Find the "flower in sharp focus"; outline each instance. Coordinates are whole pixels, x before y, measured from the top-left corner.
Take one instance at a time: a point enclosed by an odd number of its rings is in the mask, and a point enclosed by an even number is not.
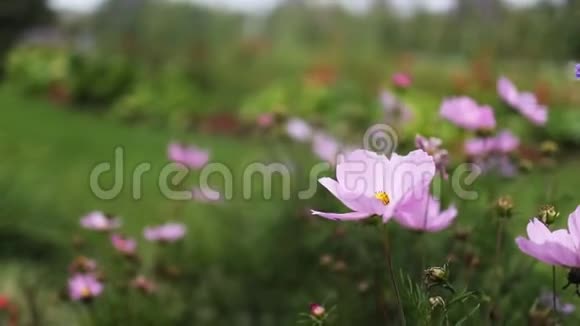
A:
[[[167,243],[172,242],[179,240],[185,236],[187,230],[185,225],[178,223],[168,223],[153,227],[146,227],[144,231],[144,236],[147,240],[151,241]]]
[[[391,78],[392,83],[396,88],[401,89],[405,89],[409,88],[412,84],[412,78],[410,74],[401,72],[396,72],[398,73],[393,74]]]
[[[312,136],[312,132],[313,134],[312,128],[308,123],[301,119],[296,118],[292,118],[287,122],[286,127],[286,131],[289,137],[295,140],[300,142],[304,142],[309,141]]]
[[[527,228],[528,238],[523,237],[519,237],[515,239],[517,245],[522,252],[538,260],[548,264],[572,268],[580,268],[580,206],[578,206],[574,212],[569,215],[568,222],[568,229],[559,229],[552,232],[548,228],[540,219],[535,218],[528,223]]]
[[[311,304],[310,305],[310,312],[311,316],[318,318],[320,318],[324,317],[326,313],[326,309],[321,305],[319,304],[313,303]]]
[[[203,167],[208,163],[209,159],[209,152],[195,146],[184,146],[177,143],[173,142],[168,145],[168,156],[171,161],[182,164],[190,168],[195,169],[199,169]]]
[[[119,252],[125,255],[130,256],[135,255],[137,247],[137,243],[135,239],[126,237],[120,234],[112,234],[111,237],[111,242],[114,248]]]
[[[457,97],[444,100],[440,108],[440,115],[444,118],[458,126],[467,130],[476,131],[487,131],[495,129],[496,123],[495,116],[492,108],[488,106],[481,106],[471,98],[467,97]]]
[[[104,213],[99,211],[93,211],[82,217],[80,221],[80,225],[84,228],[92,230],[101,231],[110,231],[119,228],[121,225],[120,219]]]
[[[520,93],[512,81],[505,77],[499,77],[497,84],[497,90],[500,97],[511,107],[516,110],[527,119],[536,125],[545,125],[547,121],[548,117],[547,107],[540,104],[537,98],[534,94],[527,92]]]
[[[102,293],[103,289],[103,284],[98,281],[96,277],[90,274],[76,274],[71,277],[68,282],[68,290],[70,299],[74,301],[89,301],[94,298],[98,296]]]
[[[449,158],[448,151],[441,148],[442,143],[441,139],[432,137],[426,138],[420,135],[416,135],[415,144],[416,148],[420,149],[426,152],[433,157],[436,167],[437,171],[445,178],[449,177],[448,176],[446,169],[449,162]]]
[[[312,145],[313,147],[313,151],[320,159],[329,163],[332,165],[336,164],[337,157],[341,148],[341,144],[335,139],[328,135],[321,133],[316,133],[313,138]]]
[[[410,194],[415,194],[430,183],[435,173],[435,164],[432,157],[422,150],[415,150],[404,156],[394,153],[389,160],[386,156],[363,150],[356,150],[341,157],[336,169],[337,180],[329,178],[322,178],[318,181],[347,207],[353,211],[346,213],[332,213],[312,211],[312,214],[334,220],[358,220],[374,216],[381,216],[384,223],[390,220],[398,206],[408,200],[415,200]]]
[[[458,212],[455,206],[451,205],[445,210],[441,209],[440,201],[432,196],[428,192],[427,187],[419,197],[414,200],[407,200],[397,207],[394,215],[395,220],[404,227],[414,230],[428,232],[437,232],[449,227],[456,217]]]
[[[222,199],[220,193],[208,187],[194,187],[192,190],[192,199],[198,202],[205,203],[218,202]]]

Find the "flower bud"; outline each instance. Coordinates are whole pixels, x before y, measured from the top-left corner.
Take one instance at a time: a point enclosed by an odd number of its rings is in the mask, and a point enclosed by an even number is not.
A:
[[[448,273],[447,269],[447,265],[442,266],[444,267],[431,267],[425,270],[424,271],[424,281],[429,287],[437,285],[446,284],[447,282]]]
[[[318,318],[323,318],[326,313],[326,312],[325,308],[321,305],[315,303],[311,303],[313,304],[310,304],[310,312],[311,316]]]
[[[322,266],[326,266],[330,265],[333,261],[333,257],[329,254],[325,254],[320,257],[320,265]]]
[[[560,214],[553,205],[544,205],[539,209],[538,213],[538,217],[545,225],[549,225],[553,224],[559,215]]]
[[[559,147],[557,143],[553,141],[545,141],[540,144],[540,150],[542,154],[546,157],[552,157],[559,151]]]
[[[512,210],[514,206],[513,201],[511,197],[506,195],[507,196],[502,196],[497,199],[496,203],[496,207],[498,214],[499,217],[506,218],[510,218],[512,215]]]
[[[533,162],[531,160],[525,159],[520,159],[519,162],[519,170],[526,173],[532,171],[534,166]]]
[[[454,232],[454,237],[456,240],[461,241],[463,242],[468,240],[472,232],[470,228],[460,228],[458,227]]]
[[[437,309],[435,308],[440,307],[444,308],[445,307],[445,303],[444,299],[440,296],[436,296],[434,297],[430,297],[429,300],[430,305],[432,310]]]

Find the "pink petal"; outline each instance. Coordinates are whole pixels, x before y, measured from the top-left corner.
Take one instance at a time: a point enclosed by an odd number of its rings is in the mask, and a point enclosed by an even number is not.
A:
[[[542,244],[535,243],[523,237],[518,237],[515,241],[520,250],[524,253],[545,263],[553,265],[559,265],[551,256],[548,252],[546,247]]]
[[[340,213],[330,213],[320,212],[312,210],[311,212],[313,215],[317,215],[322,217],[325,218],[333,220],[341,220],[345,221],[354,220],[359,220],[370,217],[372,214],[360,212]]]
[[[535,243],[540,244],[544,243],[546,241],[551,238],[551,233],[549,229],[548,229],[546,225],[536,218],[535,218],[527,224],[527,230],[528,238]]]
[[[568,222],[568,227],[570,234],[577,249],[580,249],[580,206],[579,204],[574,212],[569,215]]]
[[[430,223],[427,231],[432,232],[437,232],[442,230],[448,227],[454,221],[458,214],[457,208],[453,205],[450,205],[448,209],[440,213],[439,216]]]
[[[319,183],[321,184],[326,188],[338,199],[347,207],[354,211],[368,211],[368,208],[356,201],[359,198],[363,196],[355,193],[351,193],[346,190],[343,190],[340,186],[336,180],[326,177],[319,179]]]

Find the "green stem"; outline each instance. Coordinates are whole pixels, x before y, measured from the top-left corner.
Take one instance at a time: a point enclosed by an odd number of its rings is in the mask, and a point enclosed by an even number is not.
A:
[[[392,285],[395,291],[399,313],[401,321],[401,325],[406,326],[406,319],[399,289],[396,281],[392,261],[392,256],[389,243],[388,233],[386,227],[384,227],[383,237],[384,245],[384,249],[387,266]]]

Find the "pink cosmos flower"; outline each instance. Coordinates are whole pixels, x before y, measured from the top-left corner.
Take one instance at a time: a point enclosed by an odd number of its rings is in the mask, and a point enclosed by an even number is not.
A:
[[[464,150],[467,155],[473,158],[485,157],[491,153],[495,149],[496,143],[493,138],[472,138],[466,140],[464,144]]]
[[[121,253],[125,255],[131,256],[135,254],[136,252],[137,247],[137,243],[135,239],[126,237],[120,234],[115,234],[111,235],[111,242],[114,248]]]
[[[393,74],[391,80],[393,84],[396,88],[402,89],[406,89],[410,87],[412,83],[412,79],[410,75],[406,73],[400,72]]]
[[[527,225],[527,230],[528,238],[523,237],[519,237],[515,239],[517,245],[522,252],[538,260],[548,264],[572,268],[580,268],[580,204],[574,212],[569,215],[568,220],[568,229],[559,229],[551,232],[548,227],[537,218],[533,218]]]
[[[121,225],[120,218],[110,216],[102,212],[98,211],[93,211],[82,217],[80,221],[80,225],[84,228],[92,230],[101,231],[108,231],[119,228]]]
[[[341,157],[337,165],[336,172],[337,181],[330,178],[322,178],[318,181],[352,211],[348,213],[326,213],[312,210],[312,214],[335,220],[359,220],[375,215],[381,216],[384,223],[389,221],[400,204],[408,200],[415,200],[414,196],[423,189],[425,185],[430,183],[435,173],[435,164],[432,157],[422,150],[416,150],[403,157],[395,153],[390,158],[365,150],[356,150]]]
[[[195,169],[199,169],[203,167],[208,163],[209,159],[209,151],[201,149],[195,146],[191,146],[185,147],[180,144],[176,143],[170,143],[168,146],[168,156],[170,160],[184,165],[190,168]]]
[[[328,135],[321,133],[316,133],[313,138],[313,142],[312,143],[313,147],[313,151],[320,159],[329,163],[332,165],[336,164],[336,160],[340,150],[341,144],[335,139]]]
[[[288,136],[294,140],[301,142],[305,142],[309,140],[312,136],[312,129],[310,125],[302,119],[296,118],[292,118],[287,122],[286,129]]]
[[[144,236],[147,240],[151,241],[164,242],[174,242],[184,237],[186,233],[186,226],[180,223],[168,223],[154,227],[146,227],[144,231]]]
[[[88,274],[76,274],[71,277],[68,282],[68,287],[69,297],[74,301],[89,300],[94,298],[98,296],[102,293],[103,289],[102,283],[98,281],[94,275]]]
[[[418,200],[408,201],[400,205],[397,208],[395,212],[395,220],[400,224],[409,229],[427,232],[438,232],[448,227],[453,222],[457,215],[457,210],[454,205],[450,205],[448,209],[442,211],[440,201],[432,196],[428,192],[428,188],[426,188],[423,195],[420,196]]]
[[[539,104],[537,98],[533,93],[525,92],[520,93],[515,85],[507,78],[502,76],[498,79],[497,86],[497,90],[500,97],[510,106],[516,110],[534,124],[540,126],[546,124],[548,117],[547,107]]]
[[[204,203],[206,203],[217,202],[221,200],[221,195],[219,192],[212,189],[208,187],[194,187],[192,190],[192,199],[199,202]]]
[[[440,115],[451,122],[462,128],[475,131],[480,130],[493,130],[496,126],[496,122],[493,110],[490,106],[480,106],[472,99],[468,97],[457,97],[444,100],[440,108]]]
[[[501,153],[507,154],[515,151],[519,148],[520,142],[518,137],[514,135],[511,131],[507,130],[502,130],[504,131],[499,132],[493,140],[494,146],[493,146],[495,151]]]
[[[441,139],[432,137],[426,138],[420,135],[416,135],[415,144],[417,149],[420,149],[426,152],[433,157],[437,170],[444,178],[448,177],[447,173],[446,168],[449,162],[449,158],[448,151],[441,148],[442,144]]]

